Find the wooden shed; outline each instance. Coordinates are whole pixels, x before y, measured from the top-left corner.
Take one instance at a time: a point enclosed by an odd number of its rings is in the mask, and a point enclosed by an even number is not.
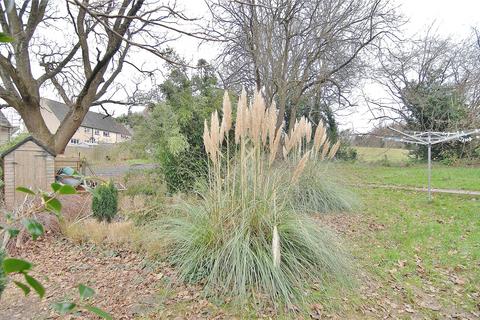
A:
[[[6,208],[10,210],[22,202],[25,198],[25,194],[15,191],[17,187],[22,186],[37,190],[37,189],[48,190],[51,183],[55,182],[55,153],[33,137],[28,137],[3,153],[1,154],[2,162],[2,167],[4,186],[4,198]]]

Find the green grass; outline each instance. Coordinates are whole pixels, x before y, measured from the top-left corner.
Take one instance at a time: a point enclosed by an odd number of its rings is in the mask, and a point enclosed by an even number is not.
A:
[[[140,158],[136,159],[129,159],[125,161],[130,165],[147,164],[153,163],[152,162],[152,160],[148,159],[143,159]]]
[[[398,163],[403,162],[408,160],[408,155],[409,151],[407,149],[387,148],[362,147],[355,147],[358,153],[358,160],[365,162],[376,162],[383,161],[387,160],[391,162]]]
[[[360,224],[364,232],[358,232],[353,240],[355,244],[355,254],[372,274],[378,276],[387,294],[407,303],[421,305],[423,296],[432,296],[443,308],[453,310],[452,308],[470,311],[476,310],[478,301],[475,297],[480,289],[480,271],[478,267],[480,260],[480,201],[472,197],[451,195],[436,195],[433,202],[428,202],[424,193],[419,193],[381,189],[361,189],[360,195],[364,203],[363,217]],[[420,310],[427,318],[438,317],[434,310],[420,306]]]
[[[351,183],[360,184],[370,184],[427,187],[427,169],[426,164],[418,164],[406,167],[394,166],[389,167],[367,164],[358,163],[352,164],[342,164],[336,166],[337,170],[348,177]],[[449,189],[480,190],[480,168],[474,167],[451,167],[435,163],[432,169],[432,188]]]

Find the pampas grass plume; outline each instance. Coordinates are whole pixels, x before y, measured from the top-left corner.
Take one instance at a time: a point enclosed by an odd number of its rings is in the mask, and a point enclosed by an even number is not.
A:
[[[210,146],[211,146],[209,129],[207,124],[207,120],[205,118],[204,123],[204,125],[203,140],[205,148],[207,154],[211,153],[211,150]]]
[[[278,149],[280,145],[282,129],[283,129],[283,124],[278,130],[276,135],[272,142],[270,144],[270,150],[269,161],[269,165],[271,165],[275,159]]]
[[[327,138],[325,142],[323,145],[323,147],[321,155],[321,160],[325,159],[325,158],[327,155],[330,145],[329,141]]]
[[[304,154],[298,163],[293,173],[292,178],[292,182],[297,182],[305,167],[307,163],[310,153],[310,151],[309,151]]]
[[[273,264],[275,268],[279,268],[280,267],[281,257],[281,248],[280,239],[278,231],[277,226],[274,226],[273,230],[272,241],[272,248]]]
[[[247,102],[246,99],[246,93],[244,88],[242,88],[242,91],[238,101],[237,110],[237,114],[235,126],[235,142],[237,145],[240,141],[246,129],[246,127],[245,123],[247,119],[245,117],[246,112],[245,111]]]
[[[223,133],[227,135],[232,126],[232,109],[230,99],[227,91],[226,90],[224,95],[223,102],[223,108],[222,113],[223,111],[222,125]]]
[[[328,159],[333,159],[333,158],[336,154],[340,146],[340,141],[337,141],[331,148],[328,155]]]

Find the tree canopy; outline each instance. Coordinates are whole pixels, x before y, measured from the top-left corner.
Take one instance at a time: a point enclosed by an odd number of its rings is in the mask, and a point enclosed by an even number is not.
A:
[[[166,79],[158,88],[153,89],[154,95],[158,100],[149,107],[145,121],[134,127],[135,133],[132,144],[137,148],[147,150],[148,154],[159,162],[162,172],[165,176],[168,187],[172,190],[191,188],[195,180],[206,171],[206,166],[202,135],[203,131],[204,121],[215,109],[220,108],[223,95],[223,90],[217,87],[217,80],[212,68],[205,60],[199,60],[197,68],[190,76],[185,68],[172,66]]]

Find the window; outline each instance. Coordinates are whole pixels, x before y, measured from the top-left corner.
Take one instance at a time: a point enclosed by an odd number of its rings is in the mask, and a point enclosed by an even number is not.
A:
[[[95,135],[100,135],[100,132],[97,128],[94,132]]]
[[[127,139],[130,137],[126,135],[124,135],[122,133],[121,138],[123,139]]]
[[[85,127],[84,130],[85,133],[90,133],[91,132],[91,128],[89,128]]]
[[[72,144],[79,144],[80,143],[79,139],[73,138],[70,140],[71,145]]]
[[[106,131],[103,131],[103,136],[108,137],[110,136],[110,132]]]

